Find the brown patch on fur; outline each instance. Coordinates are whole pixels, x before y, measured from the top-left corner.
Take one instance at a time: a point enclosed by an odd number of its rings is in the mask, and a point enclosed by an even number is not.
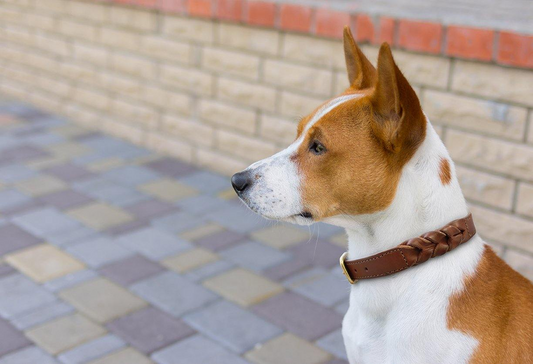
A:
[[[451,297],[447,319],[449,329],[460,331],[477,339],[479,343],[469,363],[474,364],[514,364],[533,363],[533,285],[525,278],[511,268],[501,259],[494,252],[490,247],[486,246],[485,251],[474,275],[467,277],[462,291]]]
[[[441,181],[443,185],[448,185],[451,181],[451,170],[449,161],[445,158],[441,158],[439,168],[439,176]]]

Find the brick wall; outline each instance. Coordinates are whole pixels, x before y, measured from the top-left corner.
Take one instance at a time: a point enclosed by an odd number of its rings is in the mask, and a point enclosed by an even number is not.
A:
[[[94,128],[229,175],[256,160],[274,153],[293,139],[298,118],[347,86],[339,27],[327,21],[345,22],[351,18],[336,12],[310,14],[286,5],[281,12],[267,3],[253,1],[244,11],[249,23],[268,27],[263,28],[211,19],[202,19],[167,13],[161,9],[141,9],[105,3],[58,0],[1,0],[0,8],[0,91],[65,116],[90,128]],[[533,278],[533,125],[533,70],[526,68],[511,68],[496,63],[514,63],[528,68],[532,58],[522,53],[515,57],[504,48],[487,52],[487,44],[495,38],[486,31],[475,32],[473,48],[465,47],[461,38],[450,38],[434,52],[433,31],[444,32],[430,24],[425,38],[414,42],[409,35],[416,24],[383,18],[371,33],[365,24],[373,20],[358,15],[358,23],[353,25],[359,39],[374,42],[389,39],[402,48],[394,51],[396,60],[419,94],[425,111],[437,128],[456,162],[458,175],[482,234],[514,266]],[[377,58],[377,46],[366,43],[362,48],[372,61]],[[192,11],[209,15],[212,10],[194,0]],[[219,6],[218,18],[231,19],[234,12]],[[305,27],[330,38],[290,31],[305,31]],[[451,58],[450,55],[472,58],[489,62]],[[448,37],[459,30],[448,27]]]

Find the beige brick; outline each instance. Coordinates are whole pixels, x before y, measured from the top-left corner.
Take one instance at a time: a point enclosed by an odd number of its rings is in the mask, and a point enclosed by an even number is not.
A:
[[[148,85],[143,88],[143,101],[157,107],[177,112],[184,115],[189,115],[191,111],[192,100],[190,95],[183,93],[179,93],[174,91],[170,92],[159,87]]]
[[[164,15],[162,18],[162,32],[171,36],[180,40],[187,40],[205,43],[213,43],[213,22],[196,19]]]
[[[74,52],[74,58],[79,61],[86,62],[98,66],[102,67],[106,67],[108,63],[109,56],[109,52],[106,48],[85,43],[75,42],[73,46]]]
[[[196,157],[198,165],[212,170],[223,174],[227,176],[231,176],[235,173],[244,169],[248,166],[248,163],[236,160],[234,157],[229,157],[222,154],[218,151],[214,151],[205,149],[198,149],[197,152]]]
[[[203,49],[202,63],[202,67],[206,69],[225,74],[231,74],[242,77],[252,79],[257,79],[259,71],[259,58],[256,56],[248,55],[238,52],[228,51],[223,49],[207,47]]]
[[[331,92],[331,88],[333,76],[331,71],[278,61],[276,60],[266,60],[264,66],[264,82],[280,86],[305,92],[306,93],[324,96],[329,96]]]
[[[96,71],[94,67],[90,65],[66,62],[61,62],[58,70],[62,76],[78,83],[81,82],[90,85],[97,86],[101,86],[101,79],[102,74]]]
[[[345,63],[343,46],[341,41],[324,39],[311,36],[288,33],[284,33],[283,52],[283,56],[289,59],[295,60],[320,66],[331,67],[336,67],[340,69],[345,68]]]
[[[464,93],[470,93],[487,97],[501,99],[506,101],[525,104],[529,106],[533,106],[533,73],[530,71],[464,61],[456,61],[452,78],[452,89]]]
[[[31,84],[35,81],[34,76],[35,78],[34,72],[29,71],[26,67],[21,67],[14,64],[13,65],[9,65],[2,70],[3,75],[8,78],[12,80],[18,81],[22,83]]]
[[[209,146],[213,146],[214,130],[212,127],[180,117],[171,116],[167,115],[162,118],[161,132],[167,132],[189,141],[199,144]]]
[[[282,93],[280,110],[282,115],[286,116],[290,118],[300,118],[310,113],[322,104],[325,103],[323,99],[306,96],[289,92],[283,91]]]
[[[254,83],[250,83],[233,80],[222,78],[220,78],[218,84],[218,96],[222,99],[229,100],[237,103],[259,108],[268,111],[273,111],[275,107],[276,95],[275,89]]]
[[[32,33],[29,29],[18,26],[7,24],[3,25],[4,29],[4,38],[13,43],[19,45],[34,46],[36,43],[36,39]]]
[[[143,125],[149,128],[155,128],[158,122],[159,117],[157,113],[151,108],[146,107],[136,104],[131,103],[127,101],[120,99],[116,99],[112,101],[110,111],[117,116],[126,120],[138,123],[138,124]]]
[[[283,143],[288,144],[295,140],[296,134],[296,130],[297,126],[295,122],[285,119],[277,117],[262,114],[260,120],[260,135],[264,137],[274,141]]]
[[[45,12],[49,12],[64,13],[66,10],[67,1],[63,0],[40,0],[38,1],[34,1],[34,5],[36,9],[41,10]]]
[[[56,22],[57,22],[56,18],[44,14],[34,13],[28,13],[26,19],[27,25],[35,28],[47,31],[53,31],[57,28]]]
[[[72,96],[73,100],[80,102],[81,104],[89,106],[102,111],[108,110],[109,106],[109,97],[105,93],[87,89],[81,87],[77,87],[74,91]]]
[[[216,125],[224,127],[228,127],[251,135],[255,130],[255,125],[256,113],[252,111],[232,106],[220,101],[204,99],[199,102],[199,115],[201,119]]]
[[[74,21],[63,19],[59,20],[59,32],[64,35],[71,38],[77,38],[93,42],[97,39],[97,31],[95,26],[90,25]]]
[[[280,33],[276,31],[255,28],[224,23],[220,23],[218,27],[218,43],[224,46],[260,53],[272,55],[278,54],[280,39]]]
[[[138,127],[128,124],[121,123],[116,121],[108,118],[102,122],[102,127],[103,131],[112,135],[129,141],[138,144],[142,143],[145,133],[145,131]]]
[[[117,26],[144,31],[155,31],[157,27],[157,21],[156,14],[150,11],[134,9],[120,6],[112,6],[110,9],[110,17],[111,23]]]
[[[72,94],[73,88],[72,84],[66,81],[68,80],[61,79],[45,76],[40,75],[36,80],[38,85],[45,91],[50,93],[61,97],[68,98]]]
[[[188,91],[197,95],[211,95],[213,91],[214,77],[208,73],[195,69],[166,65],[162,65],[160,69],[161,72],[160,77],[162,83],[169,85],[175,86],[182,90]]]
[[[141,51],[148,56],[160,59],[179,62],[185,64],[189,64],[190,62],[192,50],[192,46],[188,43],[171,40],[156,36],[143,36],[141,39]]]
[[[46,52],[65,57],[70,57],[72,52],[71,51],[71,45],[67,40],[60,38],[56,36],[41,34],[36,34],[36,43],[38,47],[42,50]]]
[[[149,133],[146,146],[156,151],[176,157],[189,163],[192,159],[193,148],[188,144],[178,140],[174,137],[170,137],[159,133]]]
[[[530,231],[533,231],[533,222],[515,216],[502,213],[479,206],[470,205],[470,210],[474,215],[477,230],[481,237],[524,250],[529,252],[533,252],[533,236]]]
[[[528,128],[529,130],[527,138],[528,143],[533,144],[533,112],[530,111],[529,116],[528,125],[529,123]]]
[[[41,70],[50,71],[57,71],[60,67],[60,63],[54,58],[48,55],[39,54],[35,54],[27,54],[26,59],[25,57],[24,63]]]
[[[477,166],[505,174],[515,177],[533,180],[533,147],[526,146],[484,137],[449,129],[446,134],[446,144],[452,157],[456,161]]]
[[[115,47],[119,49],[125,49],[135,51],[140,48],[140,36],[134,33],[122,30],[115,29],[103,27],[100,30],[100,37],[99,41],[104,44],[111,47]]]
[[[111,54],[110,61],[111,68],[117,71],[122,72],[131,76],[136,77],[146,78],[150,79],[155,77],[156,73],[156,68],[154,63],[146,59],[122,53],[115,52]]]
[[[533,255],[514,250],[515,249],[508,249],[504,256],[504,260],[513,268],[530,280],[533,281]]]
[[[342,71],[338,72],[335,72],[335,85],[333,95],[330,96],[341,94],[344,90],[350,86],[349,83],[348,77],[346,71]]]
[[[108,21],[108,7],[102,4],[97,4],[89,2],[73,1],[69,1],[67,5],[67,13],[75,17],[95,22],[102,23],[105,21]]]
[[[526,109],[492,101],[483,100],[436,91],[426,90],[423,96],[423,106],[424,110],[430,119],[434,122],[460,128],[518,140],[522,140],[524,135],[527,113]]]
[[[31,0],[3,0],[3,4],[4,3],[15,5],[18,7],[22,7],[26,8],[31,6],[33,5],[33,1]]]
[[[102,122],[102,117],[96,112],[85,107],[75,104],[69,103],[66,105],[64,110],[67,117],[74,122],[82,125],[85,127],[92,129],[100,129]]]
[[[137,99],[142,99],[142,83],[139,79],[130,77],[123,76],[111,73],[105,73],[103,72],[99,74],[101,80],[100,85],[106,89],[106,90],[116,92],[122,95]]]
[[[25,12],[20,9],[4,7],[0,7],[0,21],[4,24],[7,22],[11,23],[20,24],[27,24],[27,20],[26,19],[28,15],[29,14]]]
[[[10,96],[20,99],[25,99],[27,96],[29,92],[27,91],[25,87],[18,83],[5,80],[1,80],[0,85],[0,90],[7,95]]]
[[[486,173],[473,170],[459,166],[456,166],[457,175],[464,194],[469,199],[502,208],[503,209],[510,210],[512,206],[512,202],[515,184],[513,180],[504,178]]]
[[[275,145],[253,138],[243,136],[239,134],[235,134],[227,131],[219,130],[217,133],[217,147],[221,150],[245,160],[252,162],[268,157],[275,153],[277,149]]]
[[[59,97],[51,96],[48,92],[42,91],[38,91],[34,90],[30,95],[29,102],[38,108],[57,114],[61,114],[63,108],[65,104]]]
[[[519,214],[527,215],[533,217],[533,185],[525,183],[520,183],[518,189],[518,194],[516,210]]]

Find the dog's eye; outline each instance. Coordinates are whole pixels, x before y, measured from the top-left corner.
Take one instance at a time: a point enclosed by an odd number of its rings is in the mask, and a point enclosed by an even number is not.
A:
[[[313,141],[310,146],[309,150],[316,155],[320,155],[326,152],[326,147],[317,141]]]

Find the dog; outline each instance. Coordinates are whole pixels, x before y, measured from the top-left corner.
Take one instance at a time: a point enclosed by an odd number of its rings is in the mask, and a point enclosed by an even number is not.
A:
[[[299,122],[296,140],[283,151],[255,163],[232,177],[232,184],[239,197],[250,209],[266,218],[305,225],[320,221],[345,228],[348,236],[348,254],[341,258],[341,264],[351,284],[350,305],[343,321],[342,334],[350,363],[421,363],[481,363],[533,363],[533,285],[499,258],[476,232],[457,179],[453,162],[440,138],[423,112],[417,95],[394,61],[389,45],[385,43],[380,47],[376,69],[363,54],[347,26],[344,30],[344,49],[350,86],[340,95],[319,106]]]

